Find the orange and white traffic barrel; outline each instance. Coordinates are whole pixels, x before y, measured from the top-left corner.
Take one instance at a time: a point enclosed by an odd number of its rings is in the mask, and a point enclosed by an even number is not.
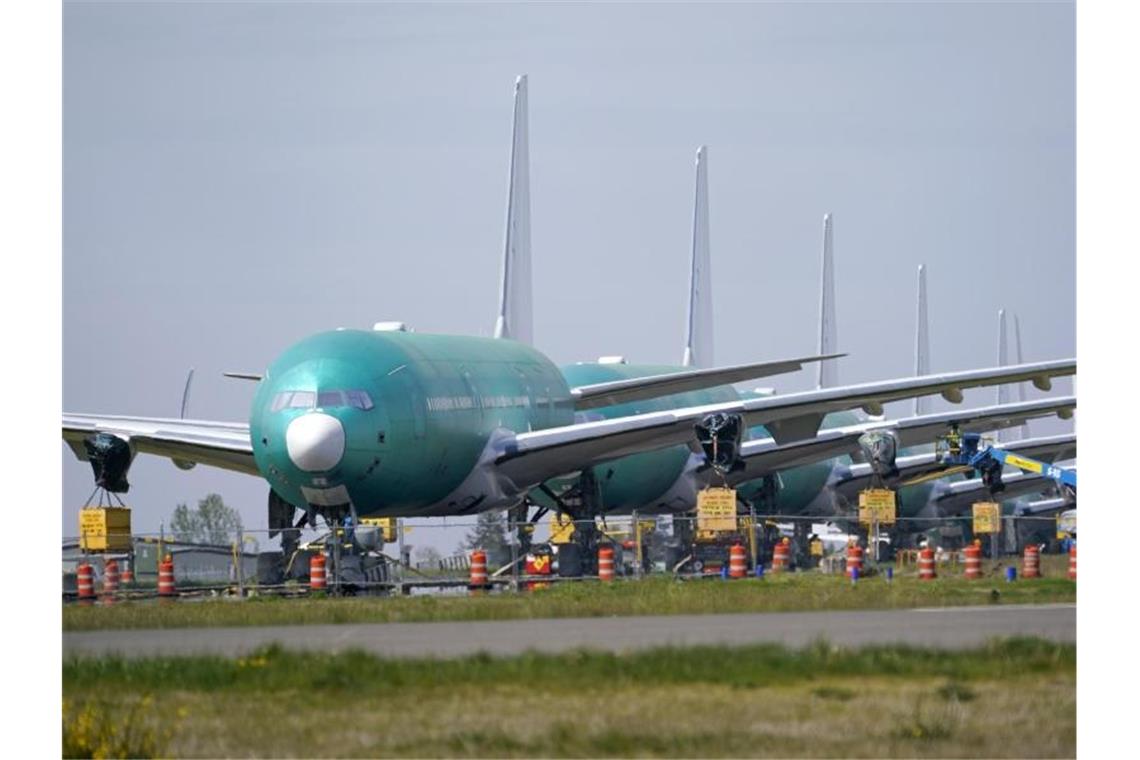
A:
[[[476,549],[471,553],[469,584],[469,588],[474,594],[486,587],[488,581],[487,566],[487,557],[485,552],[480,549]]]
[[[103,590],[105,594],[113,594],[118,591],[120,580],[120,575],[117,561],[112,559],[106,562],[104,569],[104,577]]]
[[[327,581],[326,560],[323,553],[317,553],[310,558],[310,591],[325,591],[327,588]]]
[[[1031,544],[1026,546],[1023,555],[1022,578],[1038,578],[1042,577],[1040,571],[1040,556],[1038,546]]]
[[[83,562],[78,565],[77,570],[77,586],[78,596],[80,600],[93,600],[95,596],[94,578],[93,569],[89,563]]]
[[[1075,543],[1070,547],[1069,556],[1069,563],[1068,576],[1070,580],[1077,581],[1077,549]]]
[[[598,573],[600,580],[608,582],[614,580],[614,550],[612,546],[602,545],[598,550]]]
[[[789,543],[785,539],[776,544],[773,549],[772,568],[772,572],[781,572],[787,570],[790,565],[790,559],[791,555]]]
[[[171,555],[167,555],[159,564],[158,581],[158,592],[160,597],[172,597],[176,595],[176,590],[174,576],[174,564]]]
[[[982,579],[981,562],[981,548],[977,543],[966,546],[963,551],[965,570],[965,578],[970,579]]]
[[[133,574],[132,563],[130,559],[124,559],[121,575],[121,583],[124,585],[128,585],[133,584],[134,580]]]
[[[742,544],[736,543],[731,546],[729,552],[729,576],[732,578],[744,578],[747,574],[747,565],[745,548]]]
[[[919,580],[932,580],[936,578],[935,561],[935,554],[933,549],[929,548],[922,548],[919,553],[918,566]]]
[[[847,547],[845,567],[847,576],[851,576],[853,570],[858,571],[858,577],[862,577],[863,573],[863,560],[864,552],[863,548],[856,544],[853,544]]]

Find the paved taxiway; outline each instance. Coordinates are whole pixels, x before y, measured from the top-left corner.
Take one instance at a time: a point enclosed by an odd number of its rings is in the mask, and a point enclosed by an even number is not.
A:
[[[964,648],[981,644],[991,637],[1025,635],[1066,642],[1076,642],[1076,605],[1061,604],[886,610],[552,619],[424,623],[357,624],[72,632],[63,633],[63,654],[99,656],[115,653],[131,656],[208,654],[237,656],[274,642],[291,649],[336,652],[357,648],[381,656],[402,657],[425,656],[455,657],[482,651],[502,655],[515,654],[529,649],[551,653],[583,647],[619,652],[668,645],[778,643],[800,648],[822,637],[836,644],[849,646],[896,643],[944,648]]]

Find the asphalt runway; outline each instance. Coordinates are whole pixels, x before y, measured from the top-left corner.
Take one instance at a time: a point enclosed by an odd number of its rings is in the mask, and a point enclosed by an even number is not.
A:
[[[339,652],[356,649],[388,657],[453,657],[485,652],[501,656],[527,651],[558,652],[582,647],[617,652],[671,645],[778,643],[800,648],[823,637],[835,644],[849,646],[896,643],[944,648],[964,648],[980,645],[993,636],[1029,635],[1065,642],[1076,642],[1076,605],[1060,604],[883,610],[517,620],[503,621],[359,624],[69,632],[63,634],[64,657],[118,654],[134,657],[200,654],[239,656],[275,641],[288,649]]]

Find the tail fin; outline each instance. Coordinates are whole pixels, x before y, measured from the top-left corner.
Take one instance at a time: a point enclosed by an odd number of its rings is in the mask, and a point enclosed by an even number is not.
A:
[[[916,319],[915,346],[915,376],[929,375],[930,369],[928,312],[927,303],[926,273],[924,265],[919,265],[918,273]],[[916,397],[914,401],[914,415],[919,416],[930,412],[931,401],[930,397]]]
[[[688,306],[686,343],[682,364],[698,368],[713,367],[713,331],[707,174],[708,163],[707,146],[700,146],[696,155],[696,183],[694,207],[689,301]]]
[[[529,151],[527,101],[527,76],[523,75],[517,78],[515,89],[512,144],[510,164],[505,242],[499,312],[494,333],[496,338],[507,338],[533,345],[533,308],[531,254],[529,178]]]
[[[1014,334],[1015,364],[1022,364],[1023,360],[1019,318],[1017,314],[1014,314]],[[1018,401],[1023,403],[1026,399],[1026,388],[1025,383],[1017,383],[1017,391]],[[1019,431],[1022,438],[1030,438],[1029,422],[1027,420],[1020,426]]]
[[[1006,320],[1005,309],[1000,309],[998,313],[998,343],[997,366],[1008,366],[1008,354]],[[1009,384],[997,386],[997,401],[998,405],[1010,403],[1012,394]],[[997,437],[999,441],[1007,441],[1013,439],[1007,430],[1000,430]]]
[[[821,280],[819,355],[837,353],[837,331],[835,305],[832,223],[832,217],[829,213],[824,215],[823,228],[823,244]],[[838,372],[837,359],[819,362],[818,388],[830,388],[838,385]]]

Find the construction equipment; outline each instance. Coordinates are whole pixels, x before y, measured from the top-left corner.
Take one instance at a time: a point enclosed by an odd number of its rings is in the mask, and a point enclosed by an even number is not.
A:
[[[1076,469],[1065,468],[1005,451],[990,444],[978,433],[960,433],[955,425],[948,434],[939,438],[936,444],[936,456],[939,462],[949,468],[957,467],[978,472],[991,493],[995,494],[1003,490],[1002,471],[1006,465],[1015,467],[1023,471],[1051,478],[1075,491],[1077,484]]]

